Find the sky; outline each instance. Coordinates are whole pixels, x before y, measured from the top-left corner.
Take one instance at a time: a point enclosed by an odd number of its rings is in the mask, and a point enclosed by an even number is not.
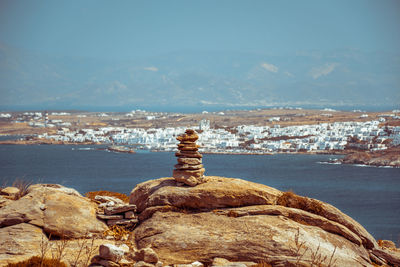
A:
[[[112,1],[94,0],[78,1],[40,0],[36,1],[24,0],[0,0],[0,44],[50,55],[115,59],[132,59],[140,57],[156,56],[176,51],[239,51],[281,55],[313,50],[330,51],[337,49],[356,49],[364,51],[378,51],[397,53],[400,46],[400,1],[361,0],[345,1],[312,0],[298,1],[244,1],[230,0],[208,1]]]
[[[149,0],[145,1],[127,0],[113,1],[97,0],[0,0],[0,108],[16,107],[55,108],[86,108],[90,106],[131,107],[140,106],[175,107],[179,105],[228,107],[236,106],[313,105],[379,105],[400,106],[400,0],[394,0],[233,0]]]

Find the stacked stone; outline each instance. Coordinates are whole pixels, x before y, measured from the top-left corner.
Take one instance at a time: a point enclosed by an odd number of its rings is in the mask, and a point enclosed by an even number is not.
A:
[[[101,203],[97,212],[97,218],[105,221],[108,226],[117,225],[127,227],[127,228],[135,226],[138,222],[138,219],[135,213],[136,211],[136,205],[132,205],[124,203],[123,201],[117,198],[112,197],[108,196],[104,196],[96,195],[95,200]]]
[[[179,151],[175,154],[178,158],[178,164],[175,165],[175,169],[173,171],[173,177],[178,181],[190,186],[195,186],[202,183],[206,182],[204,175],[205,170],[202,164],[202,155],[198,151],[199,146],[196,143],[198,136],[194,130],[189,129],[183,134],[178,136],[177,139],[181,143],[177,145]]]

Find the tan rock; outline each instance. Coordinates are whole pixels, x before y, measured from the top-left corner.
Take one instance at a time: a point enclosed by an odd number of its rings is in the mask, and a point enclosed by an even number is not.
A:
[[[1,195],[5,195],[13,199],[17,197],[16,196],[20,193],[20,189],[19,189],[16,187],[5,187],[7,188],[3,188],[0,192]]]
[[[67,238],[77,238],[84,237],[88,234],[102,234],[108,227],[101,221],[96,218],[96,209],[97,205],[86,198],[63,193],[54,193],[46,195],[45,200],[46,209],[44,211],[44,230],[45,232],[54,236],[64,236]]]
[[[202,159],[200,158],[178,158],[177,160],[179,164],[186,164],[197,165],[202,163]]]
[[[99,246],[99,256],[104,259],[116,262],[119,262],[122,258],[124,255],[125,251],[116,246],[112,244],[104,244]]]
[[[13,263],[25,260],[33,256],[39,255],[41,241],[45,242],[49,239],[45,236],[41,228],[25,223],[20,223],[20,224],[7,227],[0,228],[0,266],[4,266],[8,263]]]
[[[121,213],[123,213],[127,211],[136,211],[136,206],[134,205],[128,205],[124,204],[126,205],[122,205],[116,206],[106,207],[104,211],[106,215],[111,215]]]
[[[102,220],[119,220],[124,218],[124,216],[122,215],[110,215],[99,214],[95,215],[98,216],[96,217]]]
[[[2,195],[0,195],[0,209],[5,206],[6,206],[12,202],[13,201],[9,199],[9,198]]]
[[[177,157],[190,158],[197,158],[201,159],[202,157],[202,156],[199,152],[195,151],[179,151],[175,153],[176,158]]]
[[[137,185],[132,191],[130,195],[130,203],[136,205],[139,213],[150,207],[171,205],[178,208],[195,209],[204,209],[211,210],[219,208],[247,206],[252,205],[275,204],[277,199],[280,195],[282,191],[267,186],[239,179],[218,177],[214,176],[207,176],[208,182],[199,185],[195,187],[178,187],[174,178],[162,178],[155,180],[150,180]]]
[[[206,182],[207,180],[203,175],[206,169],[202,168],[201,169],[195,170],[180,170],[174,169],[173,172],[173,176],[177,182],[181,182],[187,185],[191,186],[195,186]]]
[[[136,218],[136,216],[134,212],[132,211],[127,211],[126,213],[125,211],[124,218],[127,219],[132,219]]]
[[[147,263],[143,261],[139,261],[135,263],[134,266],[135,267],[154,267],[154,265],[149,263]]]
[[[296,208],[301,208],[305,209],[310,212],[317,214],[326,218],[332,221],[336,222],[345,226],[354,233],[360,237],[364,246],[369,249],[373,248],[378,246],[376,240],[356,221],[349,216],[343,213],[335,207],[329,204],[315,199],[304,197],[297,196],[293,194],[284,194],[288,196],[285,200],[286,206]]]
[[[22,223],[29,223],[43,228],[44,222],[44,216],[43,211],[40,207],[44,206],[45,198],[45,192],[34,191],[17,200],[11,202],[7,205],[0,209],[0,227],[10,226]]]
[[[119,267],[121,266],[117,263],[113,261],[104,259],[100,256],[98,255],[94,257],[93,257],[90,265],[88,265],[92,267],[96,266],[111,267]]]
[[[125,219],[111,220],[107,220],[107,225],[109,226],[118,225],[122,225],[130,227],[130,226],[134,226],[138,221],[138,220],[134,218],[132,219]]]
[[[294,264],[299,261],[304,262],[310,261],[313,255],[327,256],[323,264],[327,265],[332,254],[337,266],[372,266],[366,249],[338,235],[327,232],[320,228],[295,222],[283,216],[269,215],[256,215],[237,217],[230,217],[209,212],[194,213],[168,212],[162,213],[156,212],[151,218],[141,223],[134,231],[135,240],[138,249],[152,245],[159,258],[164,264],[181,263],[190,263],[194,261],[208,262],[215,257],[222,257],[232,261],[268,262],[275,266],[288,266],[289,263]],[[296,236],[298,232],[298,244],[303,244],[297,253]]]
[[[145,261],[143,262],[154,264],[158,262],[159,260],[157,255],[155,251],[152,249],[148,247],[145,247],[135,252],[134,257],[133,255],[133,260],[138,261]]]
[[[195,170],[200,169],[204,167],[203,164],[194,165],[184,164],[178,164],[174,165],[175,168],[179,170],[181,169],[186,170]]]
[[[0,227],[15,225],[22,223],[27,223],[38,226],[43,228],[46,233],[55,236],[65,235],[65,237],[73,237],[75,238],[84,237],[88,234],[96,234],[101,233],[107,229],[107,226],[101,221],[96,218],[96,211],[97,205],[86,198],[83,197],[73,189],[63,187],[59,185],[33,185],[28,190],[28,194],[18,200],[12,202],[8,205],[0,209]]]
[[[177,186],[178,182],[171,178],[162,178],[137,185],[131,193],[130,203],[137,205],[141,223],[135,230],[136,244],[138,248],[152,245],[163,262],[170,263],[189,263],[195,260],[210,262],[206,255],[226,258],[231,261],[247,261],[256,262],[268,260],[273,264],[287,264],[295,262],[302,266],[309,266],[308,260],[316,253],[321,253],[328,258],[334,253],[338,266],[370,266],[370,257],[374,259],[380,258],[388,262],[397,262],[397,257],[389,256],[377,248],[377,244],[374,238],[357,222],[333,206],[315,199],[297,196],[280,205],[283,192],[267,186],[237,179],[208,176],[208,182],[192,187]],[[288,252],[287,245],[296,246],[294,229],[299,231],[300,237],[304,236],[303,242],[307,242],[307,252],[304,260]],[[236,251],[236,247],[246,247],[246,244],[254,245],[252,254],[248,251],[249,255]],[[271,244],[258,243],[258,237],[253,235],[258,235],[265,240],[270,240]],[[178,251],[187,250],[189,254],[171,255],[173,250]],[[235,226],[231,225],[234,221],[243,222],[242,226],[235,230]],[[198,258],[197,255],[202,255],[202,250],[212,243],[211,248],[206,250],[203,258]],[[215,240],[206,244],[206,240],[201,238],[216,236]],[[264,233],[258,232],[257,227],[264,230],[264,225],[271,227]],[[239,243],[226,241],[227,237],[234,237]],[[240,237],[240,231],[248,234],[249,238]],[[173,262],[179,258],[184,259],[180,262]],[[169,233],[168,224],[173,228]],[[224,216],[218,219],[214,215]],[[168,240],[175,240],[168,245]],[[192,252],[195,257],[188,257]],[[212,255],[213,250],[219,252]]]

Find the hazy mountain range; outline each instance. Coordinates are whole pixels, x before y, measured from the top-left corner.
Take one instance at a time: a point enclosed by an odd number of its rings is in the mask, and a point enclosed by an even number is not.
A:
[[[139,107],[143,108],[164,107],[169,109],[187,107],[197,107],[206,109],[207,107],[272,106],[282,105],[303,106],[309,105],[320,106],[392,106],[400,104],[400,56],[378,52],[368,53],[356,50],[341,50],[324,53],[315,51],[276,56],[254,53],[217,51],[211,52],[182,51],[159,56],[129,60],[113,60],[66,58],[33,53],[0,45],[0,107],[26,108],[31,107],[47,109],[63,109],[109,107],[132,109]]]

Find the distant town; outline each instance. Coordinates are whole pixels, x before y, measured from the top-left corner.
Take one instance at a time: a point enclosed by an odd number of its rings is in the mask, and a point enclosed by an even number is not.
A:
[[[199,134],[198,144],[201,145],[200,152],[207,153],[257,154],[282,153],[341,153],[347,150],[356,150],[377,151],[400,145],[400,109],[382,113],[370,113],[357,110],[350,112],[341,112],[330,109],[318,110],[307,110],[288,108],[267,110],[212,112],[205,111],[198,114],[158,113],[136,110],[126,113],[49,112],[20,112],[0,113],[1,135],[24,135],[16,140],[0,141],[4,143],[27,144],[33,143],[56,144],[88,144],[121,145],[127,146],[137,149],[143,149],[155,151],[175,151],[178,143],[176,137],[188,128],[196,130]]]

